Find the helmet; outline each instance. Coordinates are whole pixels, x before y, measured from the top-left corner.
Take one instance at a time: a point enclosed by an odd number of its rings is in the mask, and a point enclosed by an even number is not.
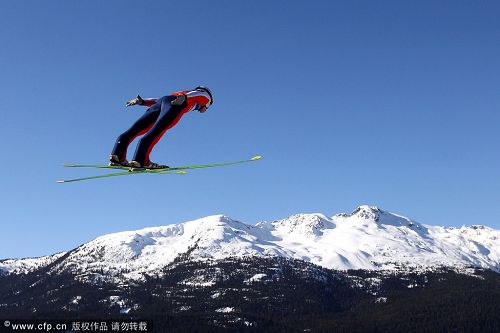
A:
[[[210,105],[212,105],[214,101],[212,93],[207,87],[203,86],[198,86],[194,89],[197,90],[202,90],[209,94],[211,100]]]

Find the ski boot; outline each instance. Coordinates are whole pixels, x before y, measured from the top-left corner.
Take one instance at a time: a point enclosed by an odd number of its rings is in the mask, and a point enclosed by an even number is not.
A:
[[[110,155],[109,157],[109,161],[108,165],[111,166],[120,166],[129,167],[130,165],[130,163],[126,160],[120,160],[120,158],[116,155]]]
[[[140,162],[136,161],[132,161],[128,163],[130,167],[135,168],[154,169],[163,169],[168,168],[170,167],[166,165],[162,165],[149,161],[147,164],[146,162],[143,166]]]

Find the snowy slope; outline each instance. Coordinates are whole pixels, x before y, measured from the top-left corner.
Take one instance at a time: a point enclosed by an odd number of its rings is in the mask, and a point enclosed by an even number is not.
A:
[[[144,273],[155,273],[176,260],[209,258],[216,259],[253,255],[280,256],[301,259],[327,268],[338,269],[392,269],[397,267],[460,266],[474,266],[492,269],[500,272],[500,231],[483,226],[452,228],[437,227],[421,224],[402,216],[383,211],[376,207],[362,206],[350,214],[340,214],[330,217],[320,214],[299,214],[281,220],[250,225],[239,222],[222,215],[211,216],[179,224],[111,234],[100,237],[69,252],[65,258],[50,269],[55,272],[69,271],[85,276],[96,275],[137,279]],[[0,271],[19,272],[19,261],[0,261]]]
[[[22,273],[28,273],[35,270],[48,265],[52,263],[59,258],[63,256],[66,252],[61,252],[53,255],[35,258],[13,259],[8,259],[0,260],[0,275],[3,273],[13,273],[17,274]]]

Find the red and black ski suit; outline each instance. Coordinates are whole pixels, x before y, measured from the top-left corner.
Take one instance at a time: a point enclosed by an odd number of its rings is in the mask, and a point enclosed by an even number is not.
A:
[[[150,163],[149,155],[154,146],[160,139],[166,131],[176,125],[183,115],[192,110],[198,110],[203,107],[207,107],[211,102],[211,97],[207,92],[200,90],[190,90],[177,92],[160,98],[145,99],[142,105],[149,106],[144,115],[140,118],[126,131],[117,138],[116,142],[111,154],[119,157],[120,161],[125,161],[128,147],[131,142],[140,135],[144,135],[140,140],[136,149],[133,160],[138,162],[142,165],[146,165]],[[187,95],[184,103],[180,105],[173,105],[170,103],[182,94]]]

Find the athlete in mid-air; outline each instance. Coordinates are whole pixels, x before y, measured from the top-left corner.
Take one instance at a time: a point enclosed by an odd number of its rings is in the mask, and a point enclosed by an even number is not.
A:
[[[117,139],[109,159],[109,166],[125,166],[129,167],[154,169],[161,168],[168,168],[168,166],[151,162],[149,158],[150,152],[166,131],[176,125],[183,115],[190,111],[196,110],[203,114],[213,103],[213,96],[211,92],[207,87],[199,86],[192,90],[181,91],[159,98],[152,98],[144,99],[139,96],[127,102],[125,106],[142,105],[149,107],[143,116],[136,121],[129,129],[120,135]],[[130,143],[140,135],[143,135],[138,144],[132,161],[128,162],[126,158],[127,150]]]

